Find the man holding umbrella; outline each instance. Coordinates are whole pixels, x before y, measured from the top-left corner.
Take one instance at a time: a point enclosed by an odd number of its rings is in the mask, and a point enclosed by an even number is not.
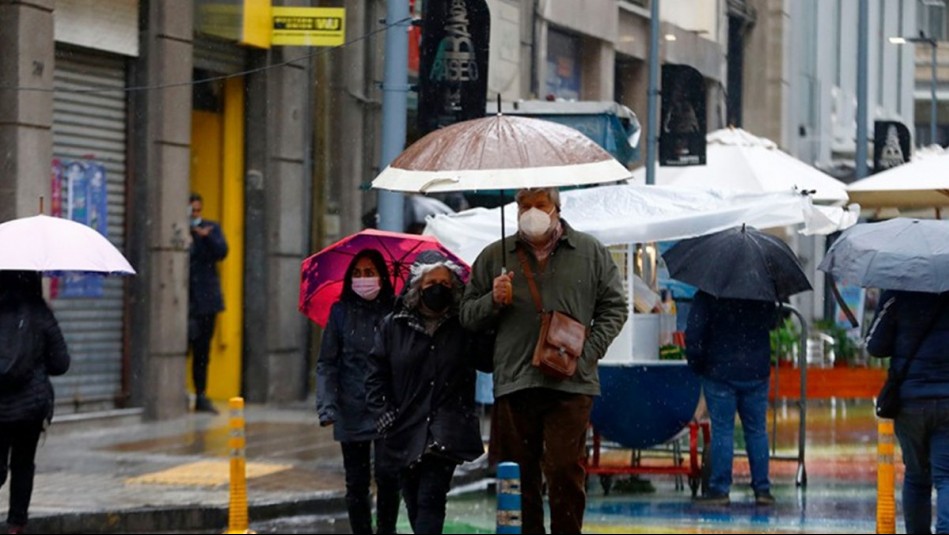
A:
[[[467,328],[479,331],[495,329],[494,362],[495,424],[492,445],[499,460],[517,462],[521,468],[522,524],[524,533],[544,533],[542,482],[546,476],[551,510],[551,533],[577,533],[581,532],[585,502],[585,440],[593,398],[600,393],[597,364],[628,318],[628,307],[618,270],[607,248],[590,235],[575,230],[560,218],[560,195],[556,188],[521,189],[516,196],[518,211],[518,232],[515,239],[500,240],[488,246],[472,265],[472,274],[461,305],[461,321]],[[547,375],[531,364],[541,325],[539,309],[563,311],[586,327],[586,336],[574,375],[561,380]],[[507,273],[504,258],[518,258],[519,267]]]
[[[695,498],[696,503],[725,506],[729,504],[734,450],[734,430],[736,411],[741,420],[751,472],[751,485],[756,506],[770,506],[776,502],[770,491],[768,438],[766,426],[770,371],[770,332],[780,320],[779,305],[791,295],[812,289],[795,254],[781,239],[753,228],[742,226],[678,242],[663,255],[672,278],[699,288],[691,305],[686,332],[686,354],[689,366],[700,376],[711,423],[711,467],[707,494]]]

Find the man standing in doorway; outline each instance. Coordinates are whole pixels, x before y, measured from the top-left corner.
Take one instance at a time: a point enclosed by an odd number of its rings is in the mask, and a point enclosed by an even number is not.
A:
[[[188,339],[192,354],[192,377],[196,396],[195,411],[209,412],[215,414],[219,413],[206,396],[207,374],[210,356],[210,347],[215,327],[216,317],[224,308],[221,286],[216,264],[225,258],[229,250],[219,224],[202,218],[203,200],[199,194],[192,193],[190,197],[191,217],[190,225],[192,240],[190,251],[189,282]]]

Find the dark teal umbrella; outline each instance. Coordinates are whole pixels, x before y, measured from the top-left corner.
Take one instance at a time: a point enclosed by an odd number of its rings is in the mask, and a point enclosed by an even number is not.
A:
[[[792,295],[813,289],[796,255],[783,240],[753,228],[744,225],[711,234],[680,241],[663,255],[671,278],[690,284],[716,297],[770,301],[781,301]]]

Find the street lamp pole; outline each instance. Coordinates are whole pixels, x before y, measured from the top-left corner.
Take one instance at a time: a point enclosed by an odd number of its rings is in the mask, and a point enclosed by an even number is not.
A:
[[[936,134],[937,126],[937,97],[936,93],[937,85],[937,41],[933,38],[927,38],[931,48],[931,79],[930,83],[931,95],[930,126],[930,144],[937,144]]]

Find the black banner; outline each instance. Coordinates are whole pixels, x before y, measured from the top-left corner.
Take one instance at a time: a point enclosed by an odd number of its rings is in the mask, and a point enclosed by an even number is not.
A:
[[[486,105],[490,30],[490,13],[485,0],[426,0],[424,4],[420,50],[418,119],[419,134],[423,135],[445,125],[470,119],[484,117]]]
[[[888,121],[876,120],[874,124],[874,139],[873,172],[878,172],[898,166],[909,161],[911,154],[911,140],[909,130],[903,123],[896,121]]]
[[[659,139],[659,164],[665,166],[706,165],[706,95],[704,78],[698,70],[686,65],[667,64],[662,66],[661,117]]]

